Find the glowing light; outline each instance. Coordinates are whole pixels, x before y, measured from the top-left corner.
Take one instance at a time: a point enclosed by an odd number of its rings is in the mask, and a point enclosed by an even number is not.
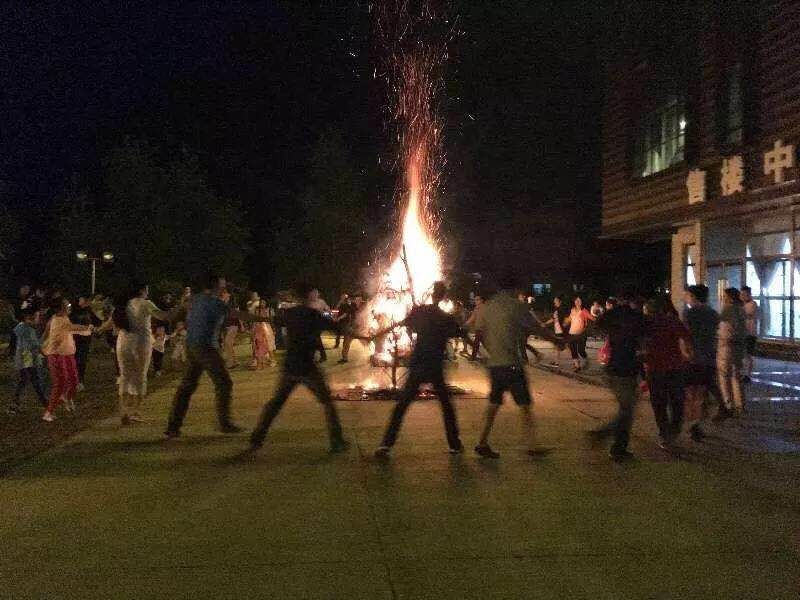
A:
[[[436,111],[438,95],[442,86],[439,70],[446,57],[446,38],[439,36],[428,42],[425,35],[434,19],[432,9],[425,2],[420,16],[408,14],[406,3],[394,3],[394,10],[388,9],[379,15],[379,27],[390,54],[386,72],[391,92],[390,113],[398,131],[399,150],[397,159],[403,175],[398,178],[397,194],[403,208],[395,237],[389,248],[389,254],[383,258],[376,293],[370,303],[370,329],[376,331],[403,320],[415,304],[429,303],[432,285],[443,277],[441,250],[434,208],[442,166],[441,151],[441,124]],[[375,359],[390,362],[393,353],[401,354],[411,346],[412,341],[405,330],[398,330],[375,341]]]

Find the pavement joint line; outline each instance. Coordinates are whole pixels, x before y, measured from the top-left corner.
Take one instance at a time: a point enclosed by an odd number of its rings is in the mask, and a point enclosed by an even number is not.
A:
[[[615,557],[620,558],[634,557],[644,559],[657,559],[673,555],[665,552],[649,552],[633,548],[625,550],[595,551],[591,552],[516,552],[489,556],[481,555],[406,556],[397,555],[393,561],[406,563],[412,561],[473,562],[508,560],[574,559]],[[376,559],[288,560],[274,561],[237,561],[229,564],[209,561],[203,563],[183,564],[179,563],[167,564],[126,564],[125,569],[146,570],[151,571],[219,569],[246,569],[264,567],[288,567],[298,565],[308,566],[319,565],[382,565],[386,563],[386,558]],[[745,548],[710,550],[692,552],[686,549],[681,550],[681,556],[692,558],[708,557],[745,556],[758,557],[767,555],[774,556],[795,556],[794,550],[769,547],[754,549],[750,545]],[[74,562],[75,559],[63,560],[48,558],[48,564],[69,565],[80,571],[95,569],[94,565],[84,566],[79,562]],[[18,567],[13,568],[0,566],[0,572],[20,572]],[[118,568],[122,565],[115,560],[114,569]],[[394,585],[389,583],[394,595]]]

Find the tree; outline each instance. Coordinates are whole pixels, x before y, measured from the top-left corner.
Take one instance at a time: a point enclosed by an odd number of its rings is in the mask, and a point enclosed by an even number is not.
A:
[[[307,184],[299,198],[303,217],[299,228],[284,227],[279,236],[279,248],[285,252],[278,262],[279,279],[285,285],[303,279],[316,285],[332,300],[341,292],[352,289],[359,284],[359,274],[368,261],[374,229],[369,224],[369,201],[365,176],[357,167],[340,129],[331,127],[320,136],[312,151]]]
[[[101,288],[113,291],[133,279],[157,285],[165,281],[195,281],[210,271],[223,273],[232,278],[241,277],[249,236],[241,221],[236,203],[218,196],[206,183],[196,157],[187,151],[169,152],[142,140],[126,140],[123,144],[111,150],[103,162],[103,193],[92,199],[86,191],[68,193],[60,203],[57,220],[58,243],[50,269],[57,280],[73,288],[82,276],[73,254],[80,248],[96,254],[107,249],[116,255],[113,269],[102,272],[99,281]]]

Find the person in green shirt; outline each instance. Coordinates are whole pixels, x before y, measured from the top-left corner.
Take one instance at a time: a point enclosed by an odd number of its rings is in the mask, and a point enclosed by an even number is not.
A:
[[[516,404],[520,407],[530,456],[544,455],[547,451],[535,446],[535,435],[530,394],[523,366],[528,362],[522,355],[519,340],[535,334],[552,342],[563,349],[564,341],[557,338],[535,320],[526,305],[517,300],[513,280],[506,278],[501,283],[501,288],[483,307],[473,327],[481,336],[482,341],[489,354],[488,365],[490,373],[491,388],[487,410],[480,438],[475,450],[479,456],[487,458],[499,458],[499,454],[490,447],[488,439],[505,392],[510,392]]]

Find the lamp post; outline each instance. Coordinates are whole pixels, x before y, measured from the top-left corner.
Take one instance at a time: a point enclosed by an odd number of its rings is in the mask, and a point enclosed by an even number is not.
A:
[[[114,259],[114,254],[109,251],[104,251],[97,257],[89,256],[88,252],[84,250],[78,250],[76,253],[76,257],[79,262],[91,262],[91,294],[94,295],[96,288],[96,268],[98,262],[111,263]]]

